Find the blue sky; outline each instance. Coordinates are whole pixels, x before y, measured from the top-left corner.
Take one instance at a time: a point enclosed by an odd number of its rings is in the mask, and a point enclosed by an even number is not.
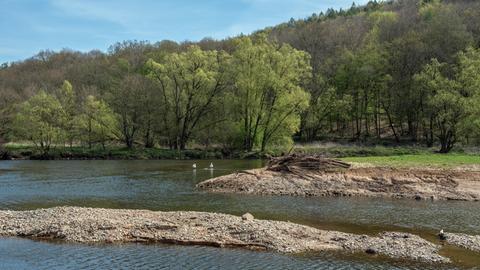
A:
[[[190,40],[195,41],[207,36],[219,39],[244,33],[248,34],[255,30],[285,22],[292,18],[303,18],[315,12],[324,11],[328,8],[349,8],[353,0],[196,0],[82,0],[0,0],[0,63],[25,59],[44,49],[59,50],[66,48],[83,51],[98,49],[104,51],[111,45],[118,41],[129,40],[146,40],[154,42],[166,39],[178,41]],[[356,4],[363,4],[368,1],[360,0]]]

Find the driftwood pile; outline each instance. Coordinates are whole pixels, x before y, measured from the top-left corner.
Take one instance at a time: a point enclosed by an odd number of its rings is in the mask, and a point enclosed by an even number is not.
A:
[[[337,160],[323,157],[316,155],[305,155],[294,154],[290,155],[276,158],[272,158],[268,163],[267,170],[279,172],[286,172],[290,173],[299,174],[303,172],[334,172],[343,171],[350,168],[350,164]]]

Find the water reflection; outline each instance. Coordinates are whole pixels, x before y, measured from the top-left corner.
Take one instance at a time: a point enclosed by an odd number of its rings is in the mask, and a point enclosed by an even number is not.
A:
[[[350,258],[342,258],[334,254],[325,253],[321,255],[295,256],[287,256],[276,253],[260,252],[232,249],[220,249],[205,247],[174,246],[168,245],[147,245],[135,244],[113,245],[91,245],[59,244],[33,241],[22,239],[2,239],[0,243],[0,266],[1,270],[20,269],[151,269],[299,269],[375,269],[381,270],[386,269],[423,269],[427,270],[456,269],[450,265],[440,265],[430,266],[422,264],[406,264],[402,262],[384,261]]]

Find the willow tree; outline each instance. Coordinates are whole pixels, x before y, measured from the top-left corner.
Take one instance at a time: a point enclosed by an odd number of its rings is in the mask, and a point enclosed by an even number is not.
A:
[[[39,93],[33,96],[28,100],[22,104],[14,122],[16,138],[30,141],[41,150],[43,154],[47,154],[55,144],[62,142],[65,137],[65,132],[63,128],[65,123],[65,112],[60,103],[54,96],[50,95],[43,91],[40,91]]]
[[[77,135],[75,131],[76,123],[76,117],[78,113],[76,104],[75,99],[75,93],[72,84],[67,80],[65,80],[62,85],[62,87],[58,89],[57,93],[58,99],[63,109],[64,113],[63,129],[68,132],[65,133],[66,137],[66,141],[71,148],[78,134]]]
[[[236,46],[231,65],[232,79],[234,83],[231,100],[235,113],[231,121],[235,121],[242,127],[243,147],[245,151],[251,151],[258,146],[263,152],[269,144],[277,142],[282,144],[291,143],[292,135],[297,132],[300,124],[300,113],[308,107],[309,95],[302,87],[301,83],[311,76],[310,58],[308,53],[297,50],[286,44],[281,45],[267,41],[265,36],[261,35],[253,39],[247,37],[239,38],[236,42]]]
[[[82,109],[82,113],[76,119],[79,132],[83,141],[87,142],[89,148],[92,148],[93,143],[100,143],[105,150],[105,142],[117,136],[114,135],[119,133],[114,131],[118,125],[117,120],[117,116],[107,104],[102,100],[100,100],[91,95],[87,97]]]
[[[170,147],[176,149],[184,149],[191,138],[193,133],[202,128],[206,128],[210,125],[204,122],[210,122],[212,123],[224,120],[224,116],[219,115],[211,116],[210,114],[214,109],[215,104],[226,86],[226,75],[224,70],[228,65],[229,57],[225,52],[211,51],[205,51],[196,46],[191,46],[185,52],[168,54],[164,56],[162,60],[157,62],[153,60],[147,61],[147,67],[149,71],[149,76],[158,84],[162,114],[163,129],[165,134],[168,138]]]

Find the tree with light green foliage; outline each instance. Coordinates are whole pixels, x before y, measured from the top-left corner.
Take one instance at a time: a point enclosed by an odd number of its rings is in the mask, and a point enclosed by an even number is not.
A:
[[[308,107],[309,95],[302,87],[302,83],[311,77],[310,57],[307,53],[297,50],[286,44],[282,45],[267,41],[266,36],[260,35],[254,38],[244,37],[237,39],[230,72],[233,83],[233,89],[230,93],[233,112],[231,121],[236,122],[242,131],[243,150],[250,151],[257,147],[264,152],[268,146],[277,144],[281,146],[287,146],[292,144],[292,135],[298,131],[300,123],[300,114]]]
[[[415,80],[417,84],[417,88],[422,94],[425,103],[424,112],[431,124],[431,128],[430,133],[438,138],[441,146],[439,153],[446,153],[450,152],[454,145],[460,140],[462,135],[460,131],[461,124],[467,115],[466,108],[466,102],[465,98],[461,93],[460,86],[457,81],[445,77],[442,73],[442,68],[446,65],[440,63],[434,58],[431,63],[426,65],[420,74],[415,75]]]
[[[151,60],[147,61],[148,76],[154,80],[157,84],[160,103],[163,126],[165,136],[169,139],[169,144],[171,148],[184,150],[195,132],[207,128],[213,123],[225,120],[223,115],[209,116],[213,109],[216,102],[226,87],[226,75],[224,71],[229,65],[229,55],[220,51],[205,51],[196,46],[191,46],[185,52],[168,54],[164,56],[162,60],[158,62]]]
[[[40,91],[39,93],[31,97],[27,101],[20,105],[19,111],[14,121],[14,130],[17,139],[31,141],[38,148],[42,151],[42,154],[46,154],[57,144],[62,142],[67,134],[63,128],[66,117],[65,111],[59,101],[54,96],[50,95],[43,91]]]
[[[119,139],[114,135],[119,133],[114,131],[118,125],[117,120],[118,118],[112,110],[103,100],[99,100],[91,95],[87,97],[82,109],[83,111],[76,119],[77,124],[82,141],[86,142],[91,149],[94,143],[100,143],[104,150],[106,141],[116,138]]]
[[[474,139],[478,143],[480,140],[480,49],[468,48],[466,51],[459,54],[459,69],[458,80],[462,86],[462,90],[467,97],[466,104],[466,109],[468,114],[463,124],[464,133],[467,134],[467,139]]]
[[[66,141],[72,148],[74,141],[77,137],[76,130],[76,117],[78,113],[77,110],[77,106],[75,102],[75,93],[72,84],[67,80],[65,80],[62,85],[62,86],[58,91],[57,96],[58,94],[58,99],[63,109],[64,113],[64,117],[62,125],[64,130],[68,132],[65,133],[66,137]]]

